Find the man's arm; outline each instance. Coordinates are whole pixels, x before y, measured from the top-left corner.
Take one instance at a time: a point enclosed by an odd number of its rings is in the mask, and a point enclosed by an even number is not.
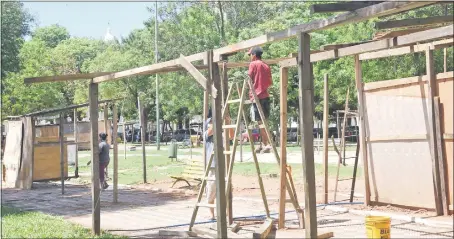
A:
[[[103,151],[103,147],[101,142],[99,145],[99,153],[100,155]]]
[[[254,71],[256,71],[254,65],[253,67],[252,62],[249,66],[248,70],[248,74],[251,79],[253,83],[255,83],[254,81],[256,72]]]

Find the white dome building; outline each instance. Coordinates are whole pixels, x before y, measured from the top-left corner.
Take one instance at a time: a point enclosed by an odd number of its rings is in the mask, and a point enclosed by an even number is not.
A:
[[[117,42],[117,41],[116,37],[112,35],[110,26],[108,26],[106,33],[104,36],[104,42]]]

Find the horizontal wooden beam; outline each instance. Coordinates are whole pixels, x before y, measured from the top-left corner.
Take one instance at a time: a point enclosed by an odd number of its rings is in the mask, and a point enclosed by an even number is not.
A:
[[[393,135],[387,136],[371,137],[367,137],[366,140],[368,142],[385,142],[404,141],[414,141],[427,140],[429,139],[428,134],[415,134],[413,135]]]
[[[379,2],[361,1],[357,1],[355,2],[340,2],[336,3],[320,4],[315,4],[310,6],[310,10],[311,14],[318,13],[326,13],[339,12],[352,11],[356,10],[360,8],[366,7],[371,5],[381,3]]]
[[[323,60],[334,59],[341,57],[350,56],[358,54],[383,50],[399,46],[400,45],[409,45],[434,39],[447,38],[452,38],[454,34],[453,31],[452,24],[451,26],[447,26],[428,30],[420,32],[414,33],[399,37],[379,40],[333,50],[311,54],[310,59],[311,62],[315,62]],[[279,63],[281,67],[290,67],[298,65],[295,58],[294,58],[292,59],[284,60]],[[399,45],[399,38],[401,43]],[[450,43],[446,43],[447,46]],[[410,37],[413,36],[414,38]]]
[[[53,76],[33,77],[23,79],[25,84],[37,83],[52,82],[59,82],[73,80],[84,80],[91,79],[95,77],[103,76],[105,75],[112,74],[112,72],[97,72],[95,73],[74,74],[67,75]]]
[[[435,27],[425,27],[421,28],[414,28],[402,30],[393,31],[379,32],[375,33],[373,40],[379,40],[388,38],[392,38],[405,35],[412,33],[433,29]]]
[[[161,71],[165,68],[179,66],[179,59],[175,60],[172,60],[141,67],[131,69],[114,73],[108,75],[97,77],[93,79],[93,83],[99,83],[107,81],[114,80],[126,77],[129,77],[142,74],[152,74],[157,73]],[[202,60],[205,58],[204,53],[198,53],[185,57],[190,62]]]
[[[297,33],[302,32],[307,32],[307,33],[315,31],[323,30],[350,23],[354,23],[370,19],[376,17],[386,16],[398,13],[428,5],[433,4],[433,2],[405,2],[392,1],[388,2],[385,2],[362,8],[335,16],[328,18],[315,20],[311,22],[298,25],[285,30],[270,33],[247,40],[214,50],[214,62],[220,61],[222,55],[245,50],[255,46],[264,45],[264,44],[286,39],[291,37],[295,37]]]
[[[436,24],[453,22],[454,16],[452,15],[448,15],[450,16],[439,16],[424,18],[407,19],[382,22],[376,22],[375,24],[375,28],[379,30],[386,29],[398,28],[409,27],[420,26]]]
[[[60,112],[70,110],[89,106],[89,103],[83,103],[85,104],[81,104],[66,106],[66,107],[50,109],[34,112],[23,115],[22,117],[25,116],[37,116],[47,114],[57,113]],[[116,101],[124,99],[125,98],[115,98],[117,99],[101,100],[100,99],[99,104]]]
[[[416,84],[422,82],[426,83],[427,79],[426,75],[422,75],[424,76],[417,76],[405,78],[397,80],[396,79],[390,80],[371,82],[364,85],[364,92],[373,91],[379,90],[385,88],[394,87],[412,84]],[[446,72],[437,74],[436,77],[437,80],[440,80],[448,78],[453,78],[454,76],[453,72],[452,71],[450,72]]]
[[[443,38],[453,37],[454,35],[454,30],[453,25],[449,25],[449,26],[442,27],[424,31],[420,32],[413,33],[403,36],[401,36],[397,37],[397,45],[403,46],[408,44],[412,44],[417,42],[421,42]]]
[[[449,38],[451,39],[447,39],[433,42],[429,43],[413,45],[391,49],[382,50],[373,52],[365,53],[360,54],[359,57],[360,60],[367,60],[383,58],[392,56],[396,56],[400,55],[409,54],[417,52],[421,52],[425,51],[428,46],[429,48],[434,50],[453,46],[454,42],[453,38]]]

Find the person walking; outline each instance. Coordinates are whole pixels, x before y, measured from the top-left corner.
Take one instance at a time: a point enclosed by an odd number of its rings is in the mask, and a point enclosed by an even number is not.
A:
[[[268,88],[272,85],[272,77],[270,68],[267,64],[262,61],[262,57],[263,51],[261,47],[254,47],[249,50],[248,54],[250,57],[251,62],[249,66],[248,74],[252,81],[253,85],[253,89],[251,89],[249,93],[250,99],[253,102],[251,110],[251,114],[253,114],[252,119],[258,122],[259,125],[261,125],[263,121],[268,119],[270,114],[270,96],[268,92]],[[260,128],[261,144],[256,150],[256,152],[266,153],[270,152],[272,148],[270,140],[267,136],[264,128]],[[252,90],[254,90],[258,98],[264,114],[265,119],[261,119],[260,114],[252,93]]]
[[[99,137],[101,141],[99,144],[99,176],[102,189],[107,189],[109,186],[106,181],[105,176],[105,172],[108,165],[110,161],[109,150],[110,150],[110,146],[107,142],[107,134],[105,133],[101,133],[100,132]]]

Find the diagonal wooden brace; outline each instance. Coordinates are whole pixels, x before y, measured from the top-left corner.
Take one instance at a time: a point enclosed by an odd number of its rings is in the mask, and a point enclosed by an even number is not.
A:
[[[199,70],[194,67],[190,61],[188,61],[184,55],[180,54],[179,63],[182,67],[186,69],[196,80],[206,91],[208,87],[208,81],[203,74],[201,74]],[[211,94],[213,98],[216,98],[217,96],[217,89],[213,86],[215,85],[211,85]]]

